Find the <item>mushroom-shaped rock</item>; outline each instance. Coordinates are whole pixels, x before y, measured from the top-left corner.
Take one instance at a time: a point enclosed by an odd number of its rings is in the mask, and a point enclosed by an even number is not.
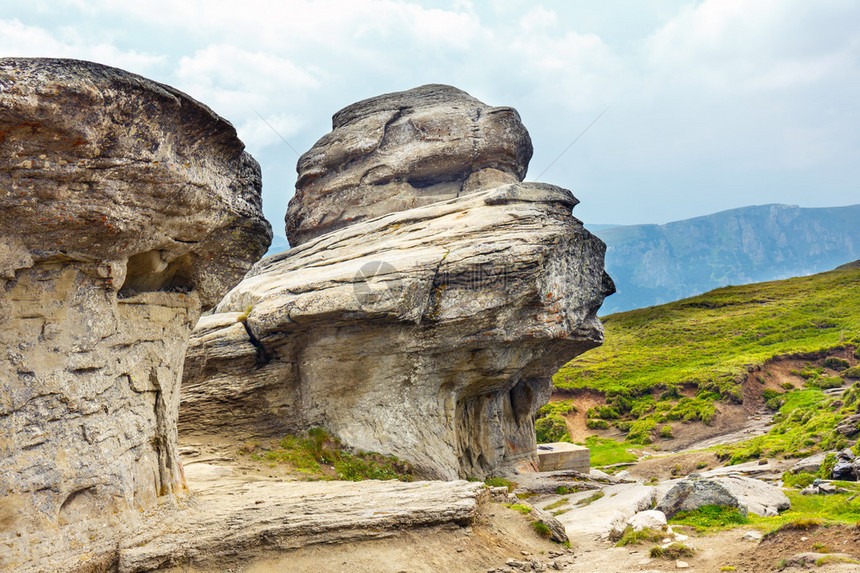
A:
[[[257,435],[325,426],[349,446],[396,456],[414,464],[424,475],[441,478],[480,477],[536,463],[534,414],[550,398],[552,375],[562,363],[602,342],[604,332],[595,312],[614,287],[602,268],[605,245],[570,214],[576,200],[568,190],[541,183],[513,183],[360,222],[308,241],[282,254],[264,258],[196,329],[187,355],[180,422],[182,430],[203,432],[242,431]]]
[[[286,217],[286,233],[291,245],[296,246],[312,238],[360,221],[393,212],[406,210],[483,189],[523,180],[533,151],[531,140],[516,111],[509,107],[490,107],[461,90],[445,85],[427,85],[410,90],[382,95],[352,104],[333,116],[333,129],[300,158],[297,166],[298,176],[295,196],[290,202]]]
[[[232,126],[203,105],[174,89],[114,68],[75,60],[0,58],[0,316],[4,317],[0,341],[0,534],[9,567],[18,568],[15,555],[32,558],[41,551],[57,552],[104,535],[104,524],[123,524],[163,496],[173,497],[186,488],[175,448],[180,378],[188,336],[202,309],[213,306],[267,249],[272,233],[261,212],[259,165],[244,150]]]

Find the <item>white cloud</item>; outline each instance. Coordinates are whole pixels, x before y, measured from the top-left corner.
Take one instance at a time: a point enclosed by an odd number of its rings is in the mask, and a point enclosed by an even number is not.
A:
[[[58,36],[43,28],[22,24],[19,20],[0,20],[0,54],[7,57],[62,57],[89,60],[125,69],[136,73],[145,74],[165,60],[165,56],[139,52],[134,50],[125,51],[105,42],[91,42],[68,30]]]
[[[652,35],[645,45],[650,67],[658,75],[688,82],[699,82],[708,87],[726,93],[736,93],[740,90],[780,90],[806,86],[841,74],[856,56],[860,31],[853,33],[853,39],[841,45],[821,40],[828,33],[815,19],[827,13],[829,20],[856,19],[860,11],[845,4],[831,2],[811,3],[795,0],[705,0],[696,6],[686,8]]]

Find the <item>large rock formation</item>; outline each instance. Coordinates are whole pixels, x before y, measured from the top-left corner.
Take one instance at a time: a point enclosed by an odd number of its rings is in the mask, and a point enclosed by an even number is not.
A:
[[[263,259],[195,330],[186,363],[180,426],[189,431],[239,431],[274,434],[323,425],[352,447],[395,455],[414,463],[425,475],[444,478],[479,477],[535,462],[534,413],[550,398],[551,376],[562,363],[602,342],[603,331],[595,312],[614,286],[603,270],[604,245],[570,215],[577,200],[566,190],[546,184],[516,182],[463,189],[458,181],[504,181],[524,175],[531,144],[514,111],[503,107],[509,128],[470,131],[468,146],[457,136],[427,144],[413,141],[416,130],[402,126],[403,134],[372,151],[393,176],[384,197],[363,194],[363,183],[342,192],[341,181],[361,181],[368,164],[364,159],[350,160],[333,141],[353,141],[412,120],[401,111],[420,109],[421,125],[435,125],[440,134],[460,131],[464,101],[481,110],[483,105],[453,88],[430,86],[353,105],[335,116],[335,131],[315,145],[318,181],[334,183],[300,195],[291,203],[287,221],[302,243],[287,252]],[[403,183],[416,171],[425,189],[439,188],[436,202],[408,209],[416,200],[416,187]],[[300,186],[306,185],[308,154],[299,161]],[[468,150],[496,150],[477,157]],[[315,225],[310,223],[306,213],[317,213]]]
[[[531,140],[516,111],[509,107],[490,107],[462,91],[446,85],[426,85],[412,90],[375,97],[352,104],[332,116],[333,131],[322,138],[298,160],[295,196],[290,202],[286,217],[286,233],[291,245],[296,246],[316,236],[368,218],[418,207],[478,190],[523,180],[533,152]]]
[[[105,524],[125,524],[146,507],[184,492],[185,484],[176,451],[176,429],[181,371],[189,333],[203,309],[213,306],[265,251],[272,233],[261,213],[259,165],[244,151],[232,125],[183,93],[114,68],[72,60],[0,59],[0,316],[4,317],[0,338],[0,518],[1,565],[16,568],[22,559],[92,541]]]

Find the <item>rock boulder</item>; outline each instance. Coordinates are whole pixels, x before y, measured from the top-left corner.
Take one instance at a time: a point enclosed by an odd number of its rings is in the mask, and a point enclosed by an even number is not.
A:
[[[661,511],[670,519],[677,513],[683,511],[693,511],[705,505],[712,505],[736,508],[745,516],[750,512],[760,516],[772,516],[790,507],[790,500],[780,489],[757,479],[740,476],[727,476],[722,477],[682,480],[674,485],[657,505],[656,509]]]
[[[213,306],[265,251],[272,233],[261,213],[259,166],[243,149],[232,125],[183,93],[118,69],[80,61],[0,58],[0,316],[4,317],[0,340],[0,537],[7,565],[14,569],[17,561],[85,543],[135,518],[139,511],[182,494],[186,486],[175,448],[180,375],[188,336],[202,309]]]
[[[397,456],[416,464],[428,477],[476,477],[537,459],[533,415],[550,398],[552,374],[568,359],[601,343],[603,331],[595,311],[613,286],[602,269],[603,245],[568,213],[575,200],[568,191],[546,184],[512,184],[354,224],[262,261],[218,306],[216,314],[200,321],[188,350],[180,425],[189,431],[287,432],[322,425],[353,447]]]
[[[427,85],[415,89],[378,96],[352,104],[332,117],[333,129],[298,160],[296,192],[286,213],[286,233],[291,245],[296,246],[314,237],[372,217],[410,209],[475,191],[523,180],[533,151],[531,140],[516,111],[508,107],[489,107],[463,91],[444,85]]]

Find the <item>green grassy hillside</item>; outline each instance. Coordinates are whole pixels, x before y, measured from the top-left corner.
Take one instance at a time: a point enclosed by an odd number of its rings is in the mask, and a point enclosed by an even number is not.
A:
[[[626,432],[628,441],[647,443],[662,430],[659,426],[673,420],[711,422],[719,401],[742,402],[741,384],[752,370],[774,356],[818,352],[839,347],[860,346],[860,268],[847,268],[806,277],[718,289],[702,295],[668,304],[611,315],[603,319],[606,329],[605,345],[575,359],[560,369],[553,380],[558,390],[591,389],[604,393],[607,405],[590,410],[588,427],[598,429],[613,425]],[[539,439],[549,440],[561,436],[565,409],[576,402],[548,404],[538,421]],[[814,369],[802,374],[808,389],[826,388],[844,382],[832,369]],[[770,403],[778,409],[781,398]]]

